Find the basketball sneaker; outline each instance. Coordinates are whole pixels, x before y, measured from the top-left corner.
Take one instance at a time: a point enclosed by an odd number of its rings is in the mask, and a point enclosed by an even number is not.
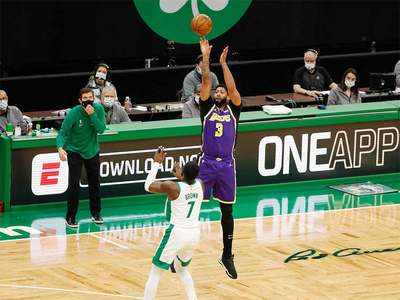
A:
[[[237,274],[234,263],[234,255],[233,255],[229,258],[224,258],[222,255],[222,257],[218,259],[218,261],[225,270],[226,274],[232,279],[237,279]]]
[[[93,215],[91,219],[93,223],[94,222],[96,224],[103,224],[104,221],[103,220],[101,216],[99,215],[101,214],[97,214]]]
[[[77,223],[75,218],[71,217],[67,217],[69,218],[66,218],[65,224],[69,227],[72,228],[76,228],[78,227],[78,223]]]

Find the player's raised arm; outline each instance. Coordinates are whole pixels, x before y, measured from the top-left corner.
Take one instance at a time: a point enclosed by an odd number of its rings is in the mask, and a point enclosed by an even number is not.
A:
[[[211,79],[210,70],[210,55],[212,47],[208,44],[210,43],[205,38],[201,38],[200,41],[200,47],[202,54],[203,59],[202,62],[201,66],[202,74],[202,82],[200,92],[200,99],[204,101],[208,100],[211,94],[212,83]]]
[[[229,48],[228,46],[224,48],[224,49],[220,56],[220,63],[223,71],[224,79],[227,89],[228,95],[230,99],[234,105],[239,106],[241,103],[241,97],[236,87],[235,81],[231,72],[227,64],[227,56]]]
[[[166,153],[162,147],[159,147],[154,156],[154,161],[151,169],[146,179],[145,184],[145,190],[152,193],[158,193],[167,194],[169,200],[176,200],[179,196],[179,189],[176,183],[172,181],[155,181],[158,171],[161,165],[165,158]]]

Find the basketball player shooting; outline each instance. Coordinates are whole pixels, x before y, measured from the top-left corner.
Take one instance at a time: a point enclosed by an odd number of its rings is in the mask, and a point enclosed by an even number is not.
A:
[[[172,272],[177,273],[185,288],[187,299],[192,300],[197,299],[193,281],[191,276],[188,270],[188,266],[192,258],[193,252],[200,239],[200,230],[199,217],[201,206],[203,199],[203,187],[201,181],[197,178],[199,171],[198,165],[194,162],[188,162],[181,168],[179,164],[175,164],[173,175],[178,178],[179,182],[167,181],[155,181],[157,173],[166,156],[164,149],[160,146],[154,157],[154,162],[145,182],[145,190],[152,193],[159,193],[167,195],[166,206],[166,216],[170,224],[166,230],[151,263],[153,263],[145,289],[144,298],[146,300],[155,298],[160,278],[164,270],[171,269]]]
[[[220,62],[223,72],[224,80],[226,85],[219,84],[216,89],[213,97],[211,97],[211,80],[210,75],[209,60],[212,47],[206,39],[202,38],[200,41],[200,46],[203,57],[202,72],[202,83],[200,93],[200,115],[202,123],[202,153],[199,163],[200,169],[199,178],[203,181],[204,189],[204,198],[209,199],[212,195],[220,202],[221,218],[221,222],[223,233],[223,252],[219,262],[223,267],[230,278],[237,279],[237,274],[233,259],[232,246],[234,226],[233,211],[233,205],[236,200],[236,177],[234,151],[237,134],[237,125],[242,107],[240,94],[237,90],[234,79],[227,64],[228,47],[225,48],[220,56]]]

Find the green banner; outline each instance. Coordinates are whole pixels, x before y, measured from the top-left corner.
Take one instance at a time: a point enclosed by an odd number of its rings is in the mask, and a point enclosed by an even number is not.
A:
[[[179,43],[190,44],[198,43],[199,38],[191,29],[191,19],[200,13],[208,15],[213,21],[213,29],[207,38],[210,39],[216,38],[229,30],[240,20],[251,4],[252,0],[133,0],[140,15],[145,23],[155,32],[162,37],[168,40],[172,40]]]

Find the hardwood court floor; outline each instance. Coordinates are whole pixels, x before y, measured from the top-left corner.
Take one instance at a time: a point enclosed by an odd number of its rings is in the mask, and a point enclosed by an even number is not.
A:
[[[219,223],[214,216],[217,212],[215,204],[207,203],[202,214],[202,238],[191,265],[190,270],[194,279],[199,299],[400,299],[400,241],[399,237],[400,219],[399,193],[369,198],[348,198],[335,192],[314,186],[313,190],[305,192],[297,187],[285,192],[269,191],[247,192],[242,194],[237,205],[234,246],[235,260],[239,275],[238,280],[229,280],[217,262],[221,249],[221,232]],[[79,235],[66,231],[60,217],[50,215],[45,218],[31,220],[26,223],[21,218],[15,223],[33,228],[29,238],[0,240],[0,299],[141,299],[151,262],[151,258],[163,232],[162,226],[145,227],[134,225],[121,215],[106,217],[106,227],[96,230],[82,218]],[[182,287],[176,275],[166,272],[161,280],[157,299],[185,299]],[[284,262],[290,255],[308,249],[314,258]],[[158,211],[136,218],[158,218]],[[133,212],[128,219],[135,219]],[[252,214],[244,212],[246,207]],[[398,181],[392,185],[398,188]],[[371,252],[385,249],[383,252]]]

